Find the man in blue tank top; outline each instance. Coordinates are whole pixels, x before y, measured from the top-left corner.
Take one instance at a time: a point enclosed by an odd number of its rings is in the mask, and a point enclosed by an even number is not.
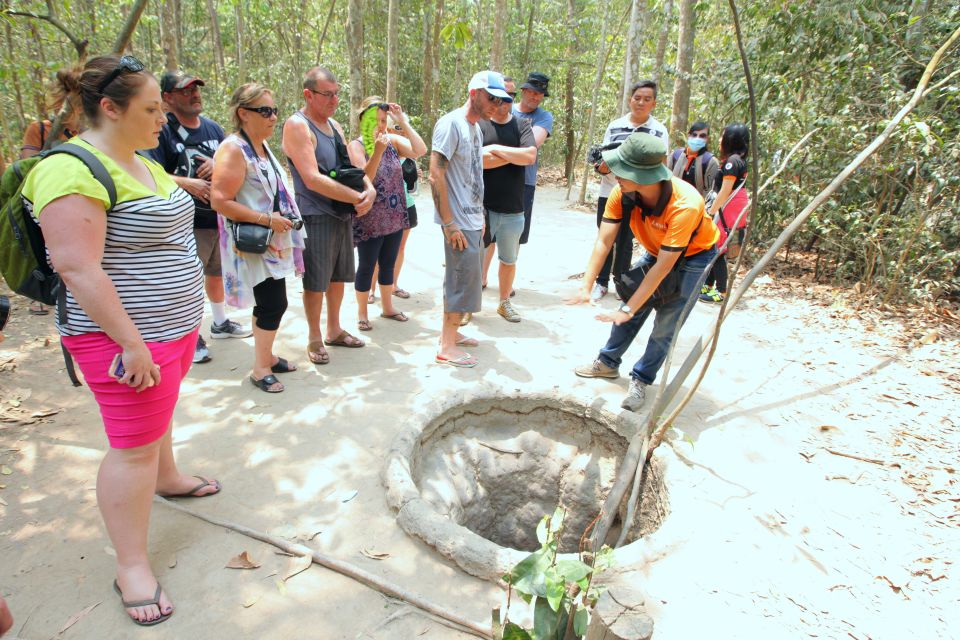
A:
[[[306,72],[303,84],[304,107],[288,118],[283,127],[282,148],[288,159],[296,194],[296,201],[302,215],[307,233],[304,257],[303,298],[309,333],[307,351],[308,358],[315,364],[327,364],[330,358],[323,345],[356,348],[364,346],[364,342],[344,330],[340,324],[340,310],[344,293],[344,283],[355,281],[355,265],[353,246],[353,216],[364,216],[372,206],[376,193],[368,178],[364,178],[364,190],[358,192],[330,177],[330,173],[350,163],[346,158],[345,136],[339,123],[332,117],[339,103],[339,85],[333,73],[327,68],[318,66]],[[320,321],[324,297],[327,303],[326,340],[321,332]]]

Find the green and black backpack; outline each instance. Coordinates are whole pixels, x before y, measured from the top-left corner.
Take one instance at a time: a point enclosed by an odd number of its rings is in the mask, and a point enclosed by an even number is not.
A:
[[[0,178],[0,272],[10,289],[33,300],[49,305],[57,305],[61,324],[66,322],[66,291],[59,276],[48,264],[41,226],[24,205],[22,191],[25,178],[32,169],[46,158],[58,154],[67,154],[79,159],[90,171],[93,176],[107,191],[111,209],[115,206],[117,197],[116,185],[100,160],[87,149],[72,143],[64,143],[57,147],[32,157],[19,160],[10,165]],[[79,384],[72,372],[72,363],[68,362],[68,372],[75,384]]]

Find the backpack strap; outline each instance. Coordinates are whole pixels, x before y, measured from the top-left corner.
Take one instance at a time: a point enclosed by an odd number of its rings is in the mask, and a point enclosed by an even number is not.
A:
[[[65,143],[47,152],[44,157],[57,154],[66,154],[77,158],[86,166],[93,176],[106,189],[110,205],[108,212],[116,206],[117,196],[116,184],[103,164],[91,151],[72,143]],[[61,340],[61,348],[67,374],[73,386],[83,386],[77,375],[72,357]],[[58,298],[57,303],[58,319],[62,326],[66,323],[66,286],[61,282],[57,294]]]
[[[93,176],[104,188],[107,192],[108,198],[110,205],[107,211],[111,210],[116,206],[117,198],[117,193],[116,186],[113,179],[101,161],[91,152],[83,147],[73,143],[65,143],[47,152],[45,157],[57,154],[66,154],[75,157],[84,163]]]

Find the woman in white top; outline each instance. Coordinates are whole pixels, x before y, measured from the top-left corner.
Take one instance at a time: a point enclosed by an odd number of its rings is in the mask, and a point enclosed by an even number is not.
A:
[[[255,353],[251,382],[266,393],[279,393],[285,389],[274,374],[296,371],[296,366],[273,353],[272,348],[281,319],[287,307],[285,275],[302,275],[304,269],[302,253],[305,235],[298,209],[288,190],[280,165],[266,144],[277,122],[277,112],[271,91],[259,83],[246,83],[234,92],[229,106],[236,131],[221,142],[216,154],[211,186],[211,205],[220,215],[220,243],[226,303],[238,308],[253,306]],[[265,253],[238,252],[233,237],[233,226],[239,223],[251,223],[273,230]]]

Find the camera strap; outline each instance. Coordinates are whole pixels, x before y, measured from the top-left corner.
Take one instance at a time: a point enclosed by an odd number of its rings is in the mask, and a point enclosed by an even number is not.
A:
[[[276,186],[273,190],[273,207],[272,211],[278,211],[282,213],[279,200],[280,183],[281,177],[279,170],[273,159],[272,155],[266,145],[263,145],[263,150],[266,155],[269,162],[274,171],[277,182]],[[257,155],[257,165],[260,172],[262,174],[267,185],[270,186],[270,179],[265,167],[261,163]],[[256,151],[251,140],[245,131],[241,128],[240,134],[251,148],[256,156]]]

